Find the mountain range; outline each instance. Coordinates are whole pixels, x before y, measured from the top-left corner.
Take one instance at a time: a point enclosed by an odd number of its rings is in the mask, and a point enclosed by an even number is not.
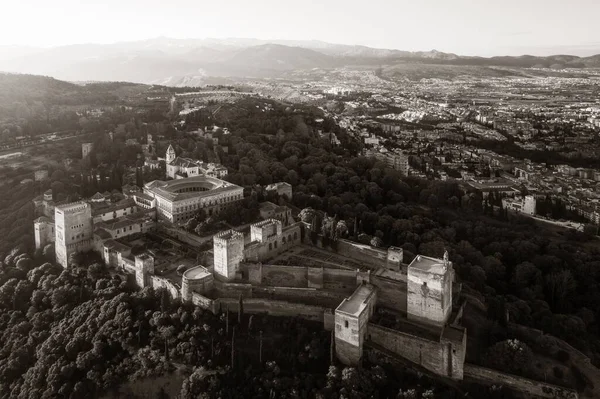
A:
[[[155,39],[107,44],[82,44],[45,48],[10,46],[0,46],[0,71],[45,75],[68,81],[126,81],[151,84],[182,85],[199,82],[208,77],[240,77],[273,78],[290,71],[340,67],[392,65],[402,63],[414,63],[458,65],[555,68],[600,68],[600,55],[581,57],[569,55],[558,55],[543,57],[525,55],[517,57],[509,56],[488,58],[457,55],[434,50],[417,52],[373,48],[364,46],[335,44],[319,41],[262,40],[254,39],[176,39],[160,37]]]

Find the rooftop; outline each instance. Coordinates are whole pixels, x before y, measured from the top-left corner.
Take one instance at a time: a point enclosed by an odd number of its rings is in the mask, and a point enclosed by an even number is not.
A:
[[[336,310],[357,317],[366,309],[370,298],[374,292],[374,287],[370,284],[363,284],[358,287],[350,297],[343,300]]]
[[[409,265],[409,269],[417,269],[425,272],[442,275],[446,273],[447,267],[444,263],[444,260],[430,257],[422,255],[417,255],[414,259]]]
[[[197,266],[190,269],[183,273],[183,277],[184,277],[188,279],[201,279],[209,276],[212,275],[205,267],[201,266]]]
[[[165,181],[156,180],[146,184],[143,189],[168,200],[175,201],[198,197],[210,196],[216,193],[225,192],[242,188],[226,181],[215,178],[206,176],[197,176],[187,178]]]

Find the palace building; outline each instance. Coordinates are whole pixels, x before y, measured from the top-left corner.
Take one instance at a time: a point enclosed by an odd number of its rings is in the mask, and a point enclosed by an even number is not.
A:
[[[159,219],[168,221],[175,224],[184,223],[192,217],[202,208],[206,211],[207,217],[217,214],[226,207],[238,201],[243,199],[243,188],[234,184],[216,178],[204,176],[196,176],[187,178],[165,181],[158,180],[148,183],[144,187],[144,199],[154,200]]]

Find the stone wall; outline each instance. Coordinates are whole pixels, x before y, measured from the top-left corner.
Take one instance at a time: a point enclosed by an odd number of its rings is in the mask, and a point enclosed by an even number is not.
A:
[[[353,345],[339,338],[335,338],[335,348],[336,356],[341,363],[349,365],[354,364],[359,364],[362,356],[362,350],[357,345]]]
[[[576,391],[570,389],[528,379],[512,375],[470,364],[465,364],[464,369],[464,376],[466,380],[470,380],[491,385],[502,385],[514,390],[524,393],[529,396],[544,398],[569,399],[576,399],[579,397]]]
[[[251,314],[267,314],[271,316],[290,317],[300,317],[306,320],[315,321],[324,323],[324,315],[327,311],[325,307],[307,305],[277,300],[258,299],[252,298],[250,299],[243,299],[243,312]],[[231,298],[220,298],[213,301],[217,304],[216,308],[224,309],[227,307],[230,311],[237,312],[239,307],[239,300]]]
[[[156,276],[151,276],[152,287],[156,290],[163,288],[167,290],[173,299],[179,298],[180,293],[180,289],[174,284],[168,280],[162,277]]]
[[[452,358],[454,349],[452,344],[444,341],[435,341],[379,326],[373,323],[369,323],[367,331],[367,340],[388,350],[439,375],[445,376],[456,379],[462,379],[463,375],[463,370],[460,366],[460,362],[456,361]]]
[[[308,268],[307,271],[307,283],[309,288],[316,288],[320,289],[323,288],[323,279],[324,269],[322,268]]]
[[[193,292],[191,298],[192,303],[197,306],[198,306],[203,309],[208,310],[216,314],[218,310],[218,309],[215,308],[215,301],[200,294],[195,292]]]
[[[407,286],[406,282],[395,280],[380,276],[371,275],[371,284],[375,285],[378,289],[378,302],[377,306],[385,307],[406,313],[407,307]]]
[[[323,271],[323,288],[329,290],[338,291],[346,293],[352,293],[356,289],[357,283],[357,270],[350,270],[336,269],[324,268]]]
[[[344,293],[327,291],[311,288],[272,287],[261,287],[255,286],[252,290],[253,297],[294,302],[310,305],[327,307],[328,308],[334,308],[338,306],[340,302],[347,296]]]
[[[378,248],[344,239],[339,239],[332,245],[328,244],[324,244],[323,236],[317,235],[314,242],[312,236],[309,226],[308,228],[305,223],[305,233],[303,236],[303,243],[309,245],[315,246],[336,252],[341,255],[352,259],[362,263],[367,268],[374,270],[381,268],[385,268],[397,271],[400,271],[403,267],[400,261],[400,250],[396,248],[392,248],[392,253],[390,254],[388,249]]]
[[[163,223],[158,223],[157,225],[159,231],[166,234],[187,244],[194,246],[201,246],[204,242],[203,238],[199,236],[181,229],[174,226],[169,226]]]
[[[261,284],[278,287],[291,287],[304,288],[308,287],[307,271],[307,267],[295,266],[261,265],[263,266],[258,266],[262,269],[260,285]],[[253,265],[250,269],[258,267]]]
[[[218,297],[231,298],[239,298],[240,294],[245,298],[252,298],[252,285],[248,284],[232,283],[223,283],[215,280],[214,287]]]
[[[314,288],[330,290],[347,294],[352,293],[362,279],[369,280],[367,274],[358,272],[354,270],[350,270],[326,268],[318,268],[298,266],[266,265],[258,264],[243,264],[240,268],[242,273],[252,285],[263,285],[271,287]],[[357,278],[357,274],[361,274],[361,278]]]

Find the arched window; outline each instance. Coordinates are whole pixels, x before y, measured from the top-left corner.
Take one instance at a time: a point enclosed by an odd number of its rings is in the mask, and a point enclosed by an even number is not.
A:
[[[276,240],[274,243],[274,248],[277,249],[278,244]]]
[[[297,232],[296,233],[295,231],[293,236],[295,241],[297,238]]]
[[[285,235],[282,239],[282,244],[285,244],[286,243],[286,239]]]
[[[272,243],[269,243],[269,250],[272,250]]]

